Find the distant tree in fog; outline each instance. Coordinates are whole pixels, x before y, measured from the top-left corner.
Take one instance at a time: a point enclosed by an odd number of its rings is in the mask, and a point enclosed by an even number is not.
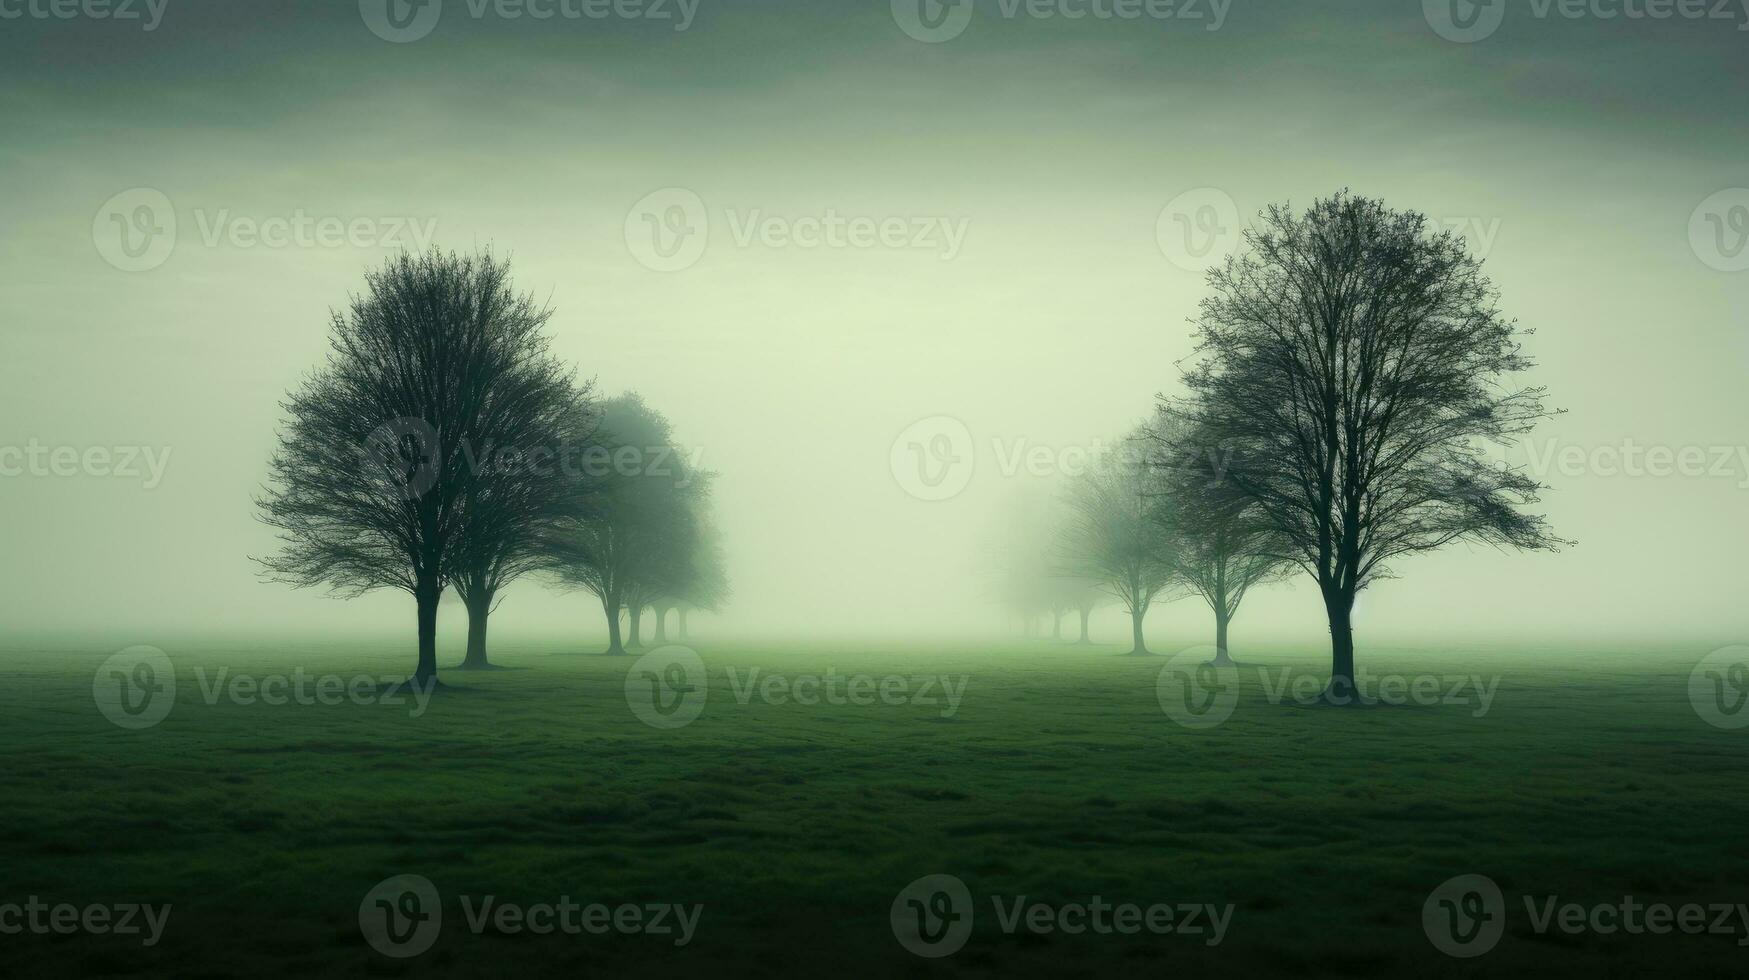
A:
[[[1177,568],[1176,539],[1170,531],[1170,501],[1162,496],[1159,480],[1146,451],[1146,431],[1139,429],[1112,451],[1071,479],[1062,497],[1071,514],[1061,534],[1060,553],[1066,568],[1080,577],[1100,583],[1129,613],[1132,625],[1132,655],[1148,654],[1142,625],[1149,608],[1174,586]]]
[[[693,611],[719,612],[732,595],[720,532],[710,514],[708,497],[700,494],[695,517],[696,535],[692,558],[692,569],[683,586],[674,594],[665,598],[669,608],[675,610],[677,621],[677,640],[684,643],[689,639],[688,614]],[[658,640],[667,639],[662,619],[657,618]]]
[[[620,632],[621,611],[629,616],[635,640],[642,609],[689,575],[698,534],[694,498],[703,488],[674,448],[670,423],[634,393],[602,402],[596,441],[607,449],[605,473],[588,476],[591,507],[589,515],[565,519],[545,540],[546,567],[563,583],[590,592],[600,600],[609,630],[608,654],[624,654],[628,645]]]

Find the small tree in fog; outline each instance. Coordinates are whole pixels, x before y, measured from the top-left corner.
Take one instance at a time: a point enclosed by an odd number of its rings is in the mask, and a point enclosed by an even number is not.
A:
[[[727,575],[727,568],[720,534],[710,513],[709,483],[705,482],[700,492],[694,495],[695,533],[689,572],[677,590],[663,598],[656,607],[656,643],[668,642],[665,620],[666,612],[671,609],[676,615],[676,638],[683,643],[689,638],[687,620],[689,612],[699,610],[718,612],[732,595]]]
[[[566,374],[548,357],[540,331],[548,314],[511,289],[508,265],[485,253],[473,257],[433,252],[420,256],[401,255],[366,276],[365,294],[353,298],[346,313],[334,313],[328,359],[283,404],[287,419],[270,463],[269,483],[257,501],[260,518],[279,532],[280,551],[262,562],[269,577],[298,586],[328,585],[344,596],[385,587],[401,588],[415,597],[418,646],[415,679],[435,679],[435,615],[441,596],[471,558],[486,551],[468,529],[487,521],[508,528],[521,518],[499,521],[496,505],[516,492],[514,481],[478,480],[477,454],[502,440],[550,440],[556,402],[569,387]]]
[[[1145,431],[1140,430],[1071,480],[1062,498],[1070,511],[1062,537],[1061,552],[1065,568],[1080,577],[1097,582],[1120,602],[1132,620],[1132,655],[1148,654],[1142,625],[1150,606],[1174,584],[1176,569],[1175,540],[1164,512],[1170,504],[1161,497],[1158,477],[1148,459],[1145,446]]]
[[[1232,665],[1229,649],[1229,626],[1253,586],[1283,577],[1291,566],[1289,543],[1246,497],[1220,492],[1223,458],[1204,435],[1188,434],[1174,421],[1181,412],[1163,404],[1158,423],[1150,428],[1150,454],[1162,478],[1163,491],[1172,501],[1170,528],[1164,529],[1176,536],[1178,571],[1186,586],[1205,600],[1215,618],[1215,665]]]
[[[1546,416],[1539,388],[1511,388],[1509,377],[1532,366],[1520,349],[1520,332],[1495,309],[1496,291],[1456,234],[1431,230],[1425,216],[1343,193],[1315,202],[1304,214],[1272,205],[1245,237],[1246,248],[1208,275],[1213,295],[1204,300],[1198,322],[1201,360],[1184,378],[1190,393],[1177,419],[1225,454],[1222,480],[1211,492],[1239,496],[1288,543],[1289,558],[1318,582],[1333,642],[1328,698],[1337,704],[1356,701],[1351,613],[1355,595],[1397,558],[1467,540],[1520,549],[1552,549],[1561,544],[1540,516],[1523,513],[1542,487],[1531,475],[1485,460],[1482,446],[1520,437]]]
[[[1090,645],[1090,617],[1097,607],[1109,598],[1097,582],[1077,575],[1065,574],[1058,578],[1062,599],[1069,609],[1077,613],[1079,618],[1079,636],[1074,642],[1078,645]]]

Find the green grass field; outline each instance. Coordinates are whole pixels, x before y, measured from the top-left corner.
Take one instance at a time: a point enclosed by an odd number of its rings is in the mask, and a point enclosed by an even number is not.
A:
[[[1281,669],[1321,677],[1318,650],[1243,650],[1242,697],[1224,725],[1191,731],[1162,711],[1155,683],[1165,659],[1038,643],[984,650],[746,649],[699,644],[711,688],[701,715],[688,726],[659,730],[633,716],[624,685],[630,660],[539,648],[498,648],[499,673],[453,673],[417,718],[411,704],[208,704],[196,672],[402,674],[410,664],[404,648],[174,649],[176,706],[159,725],[135,732],[112,725],[94,705],[92,675],[108,653],[14,652],[3,656],[2,902],[172,903],[161,942],[86,934],[0,936],[4,975],[536,975],[572,967],[660,975],[1234,974],[1739,973],[1749,956],[1740,922],[1734,935],[1537,934],[1521,895],[1590,902],[1749,902],[1749,733],[1706,725],[1688,702],[1688,671],[1705,651],[1360,651],[1371,671],[1498,678],[1487,712],[1473,702],[1345,710],[1268,701]],[[691,943],[650,935],[473,934],[460,895],[519,902],[670,902],[704,906]],[[1225,936],[1004,933],[993,907],[1023,894],[1031,901],[1233,905]],[[728,668],[785,675],[970,676],[959,704],[807,704],[738,701]],[[442,895],[443,930],[427,953],[400,961],[373,952],[359,929],[359,903],[378,882],[397,874],[425,875]],[[1490,953],[1465,961],[1437,952],[1422,929],[1422,904],[1443,880],[1484,873],[1505,893],[1505,935]],[[888,912],[906,883],[933,873],[964,881],[976,909],[970,939],[951,957],[921,959],[896,940]]]

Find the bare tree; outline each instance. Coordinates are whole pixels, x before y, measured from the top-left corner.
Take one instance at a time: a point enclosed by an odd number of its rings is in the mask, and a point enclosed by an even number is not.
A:
[[[1289,542],[1266,520],[1252,501],[1240,495],[1221,492],[1222,458],[1206,450],[1210,440],[1199,434],[1188,435],[1176,420],[1184,411],[1163,403],[1157,423],[1150,427],[1151,454],[1162,477],[1163,492],[1172,500],[1170,533],[1177,535],[1178,572],[1183,581],[1208,604],[1215,618],[1215,665],[1225,666],[1233,663],[1229,650],[1229,626],[1252,587],[1285,576],[1291,567]]]
[[[1520,350],[1521,332],[1495,308],[1496,291],[1455,234],[1431,231],[1424,216],[1343,192],[1316,202],[1303,214],[1272,205],[1245,235],[1246,248],[1208,275],[1213,295],[1204,300],[1198,321],[1201,359],[1184,377],[1191,396],[1177,410],[1178,421],[1202,436],[1225,462],[1218,492],[1241,496],[1285,542],[1283,556],[1316,578],[1332,633],[1332,676],[1325,696],[1335,704],[1355,701],[1352,605],[1357,592],[1388,571],[1388,561],[1464,539],[1523,550],[1560,547],[1541,517],[1521,512],[1543,488],[1530,475],[1485,460],[1484,444],[1515,439],[1546,417],[1540,388],[1505,389],[1504,378],[1533,366]]]
[[[1096,581],[1121,603],[1132,619],[1132,655],[1147,655],[1142,623],[1150,607],[1174,584],[1176,565],[1173,535],[1167,530],[1156,472],[1147,457],[1144,431],[1139,430],[1116,449],[1072,479],[1063,497],[1071,515],[1062,535],[1061,554],[1065,570],[1079,577]]]
[[[257,500],[260,518],[279,532],[281,550],[262,561],[267,577],[302,587],[325,584],[347,597],[383,587],[403,588],[416,600],[418,648],[415,680],[436,679],[435,624],[439,599],[462,566],[467,522],[479,518],[484,501],[468,502],[475,483],[470,453],[494,442],[497,426],[524,432],[527,412],[545,412],[546,406],[501,398],[532,372],[545,384],[558,378],[539,333],[548,313],[511,290],[508,265],[487,254],[464,256],[433,251],[421,256],[401,255],[366,276],[365,294],[353,298],[347,313],[334,313],[328,360],[282,403],[288,418],[270,464],[270,481]]]

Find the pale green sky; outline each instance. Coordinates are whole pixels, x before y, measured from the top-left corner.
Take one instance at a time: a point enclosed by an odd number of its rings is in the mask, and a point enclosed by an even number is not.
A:
[[[393,593],[347,604],[258,582],[248,557],[270,546],[249,502],[270,449],[280,398],[323,354],[328,314],[391,249],[372,243],[275,247],[238,243],[239,227],[302,213],[388,233],[409,219],[450,249],[489,244],[513,255],[519,283],[552,302],[554,344],[607,392],[639,389],[716,471],[736,597],[724,629],[881,635],[988,629],[996,623],[976,570],[981,539],[1025,478],[1001,472],[1017,440],[1058,451],[1117,436],[1173,386],[1203,283],[1162,254],[1155,220],[1185,190],[1216,187],[1243,213],[1348,187],[1468,228],[1541,365],[1533,376],[1568,413],[1543,429],[1535,448],[1699,447],[1721,474],[1659,477],[1551,470],[1545,511],[1578,548],[1550,557],[1457,549],[1408,561],[1361,606],[1360,628],[1394,639],[1681,636],[1737,643],[1749,633],[1740,566],[1748,551],[1749,273],[1715,271],[1691,244],[1690,217],[1715,192],[1749,185],[1741,98],[1749,79],[1749,21],[1539,18],[1515,5],[1492,37],[1462,45],[1435,34],[1419,1],[1307,5],[1234,1],[1222,21],[1005,18],[1000,0],[978,0],[965,33],[941,44],[913,41],[881,2],[702,3],[686,31],[664,22],[472,17],[466,0],[450,0],[430,36],[394,45],[370,33],[354,4],[170,3],[156,29],[85,19],[0,21],[0,331],[0,446],[169,448],[163,477],[0,476],[0,619],[10,632],[99,631],[147,643],[171,631],[359,630],[411,624],[411,604]],[[789,220],[827,213],[964,229],[955,255],[937,247],[814,248],[735,239],[752,214]],[[893,439],[920,417],[961,419],[978,449],[969,486],[942,503],[915,500],[889,465]],[[697,194],[711,228],[703,256],[680,272],[652,272],[626,243],[626,215],[647,193],[676,186]],[[161,191],[176,215],[175,249],[155,269],[126,273],[104,260],[105,202],[134,187]],[[1257,598],[1235,632],[1322,640],[1316,590],[1305,584]],[[495,629],[597,629],[588,602],[527,583],[508,598]],[[1158,620],[1159,648],[1205,641],[1202,611],[1186,603]]]

